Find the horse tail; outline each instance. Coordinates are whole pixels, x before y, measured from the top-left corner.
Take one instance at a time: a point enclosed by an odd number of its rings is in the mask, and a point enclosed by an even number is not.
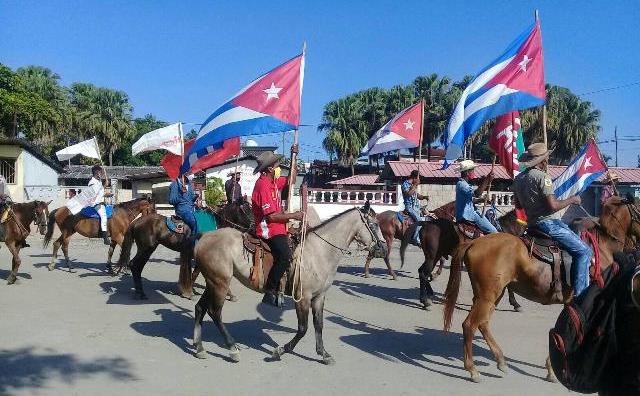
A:
[[[131,249],[133,244],[134,238],[134,228],[137,223],[137,219],[130,224],[125,233],[121,247],[121,249],[117,265],[119,269],[125,268],[129,264]]]
[[[471,244],[462,244],[454,253],[451,261],[450,270],[450,274],[445,294],[445,304],[443,313],[444,315],[444,331],[447,332],[450,330],[451,322],[458,296],[460,287],[462,264],[467,251],[470,248]]]
[[[55,216],[58,210],[59,209],[55,209],[49,213],[49,217],[47,223],[47,229],[46,233],[44,237],[43,246],[43,248],[46,248],[49,244],[53,234],[56,220]]]
[[[400,251],[399,249],[401,260],[401,270],[404,266],[404,262],[405,262],[404,258],[407,247],[409,244],[409,242],[412,237],[413,233],[413,228],[409,226],[406,232],[405,231],[401,240]]]

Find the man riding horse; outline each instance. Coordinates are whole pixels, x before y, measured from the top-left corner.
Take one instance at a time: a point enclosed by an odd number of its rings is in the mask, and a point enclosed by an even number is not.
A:
[[[197,194],[193,191],[192,181],[195,175],[191,172],[187,172],[183,178],[179,177],[171,183],[170,188],[169,203],[174,206],[176,215],[180,217],[189,227],[191,232],[189,236],[189,240],[193,246],[197,238],[197,222],[195,216],[195,202],[197,199]]]
[[[475,174],[474,170],[477,165],[471,160],[464,160],[460,162],[460,169],[461,177],[456,185],[456,220],[458,223],[463,222],[471,223],[480,229],[483,233],[488,234],[498,232],[494,225],[482,214],[476,210],[475,203],[485,202],[487,198],[482,196],[493,177],[493,173],[490,173],[485,177],[477,188],[473,187],[469,182],[475,178]]]
[[[417,191],[420,184],[419,170],[413,170],[410,174],[409,178],[402,183],[401,188],[403,196],[405,210],[415,223],[426,220],[421,215],[420,200],[428,200],[428,196],[420,194]],[[420,226],[415,226],[414,233],[412,239],[413,243],[420,246],[421,242],[419,236]]]
[[[262,302],[277,307],[281,307],[283,303],[282,299],[278,292],[279,283],[292,258],[292,254],[287,233],[287,224],[289,220],[303,220],[303,212],[283,213],[281,205],[281,191],[287,184],[288,178],[280,176],[281,170],[279,164],[280,158],[272,152],[263,152],[257,159],[258,164],[253,174],[261,173],[255,184],[252,195],[252,207],[256,227],[255,232],[257,236],[264,239],[270,248],[274,259],[274,265],[269,273]],[[295,166],[291,166],[290,177],[295,177]],[[298,148],[295,144],[291,149],[292,153],[297,153]]]
[[[533,143],[522,155],[519,162],[527,169],[515,178],[513,186],[516,208],[523,208],[527,217],[528,227],[537,229],[548,235],[562,246],[572,256],[577,269],[571,273],[575,297],[579,295],[588,287],[588,273],[589,265],[593,252],[564,222],[553,216],[559,211],[573,204],[580,205],[582,200],[578,195],[559,201],[555,196],[551,178],[545,171],[550,153],[543,143]]]

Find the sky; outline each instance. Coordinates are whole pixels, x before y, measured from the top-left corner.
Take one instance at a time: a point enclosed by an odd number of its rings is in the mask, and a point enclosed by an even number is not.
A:
[[[410,84],[416,76],[436,73],[458,79],[467,74],[474,74],[498,56],[514,38],[532,23],[535,9],[539,10],[542,27],[546,83],[566,86],[602,111],[600,141],[612,139],[616,125],[620,136],[640,136],[637,113],[640,109],[640,1],[481,1],[265,1],[50,1],[0,0],[0,62],[14,68],[34,64],[48,67],[60,75],[62,83],[86,82],[122,90],[129,94],[136,117],[151,113],[163,121],[201,123],[220,105],[258,76],[301,52],[303,41],[308,42],[301,123],[311,125],[300,129],[300,157],[305,160],[328,157],[321,147],[323,134],[316,131],[325,104],[344,95],[375,86],[387,88],[399,84]],[[619,142],[619,166],[636,166],[639,142]],[[255,139],[264,144],[282,145],[282,134],[272,134]],[[614,144],[600,144],[603,153],[614,156]],[[286,137],[287,148],[293,139],[290,132]],[[601,89],[630,85],[605,92]]]

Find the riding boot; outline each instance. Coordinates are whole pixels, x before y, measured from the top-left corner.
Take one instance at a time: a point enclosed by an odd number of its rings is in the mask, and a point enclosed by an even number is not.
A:
[[[283,300],[280,295],[279,293],[271,291],[265,291],[265,293],[262,300],[262,303],[274,306],[280,308],[283,306]]]
[[[107,232],[105,231],[101,231],[100,234],[100,238],[101,236],[105,245],[111,245],[111,240]]]

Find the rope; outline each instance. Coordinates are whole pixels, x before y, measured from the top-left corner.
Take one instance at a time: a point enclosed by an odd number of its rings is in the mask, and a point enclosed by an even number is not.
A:
[[[594,274],[592,278],[594,279],[600,289],[604,288],[604,280],[602,274],[602,270],[600,257],[599,244],[599,237],[593,233],[589,231],[584,231],[581,236],[583,241],[588,241],[592,245],[594,253]]]
[[[292,299],[297,303],[301,301],[303,296],[302,283],[302,264],[304,253],[304,249],[306,240],[307,226],[307,218],[306,213],[301,224],[301,230],[300,243],[294,254],[294,271],[292,279],[293,283],[292,288]],[[296,291],[298,291],[298,297],[296,297]]]

